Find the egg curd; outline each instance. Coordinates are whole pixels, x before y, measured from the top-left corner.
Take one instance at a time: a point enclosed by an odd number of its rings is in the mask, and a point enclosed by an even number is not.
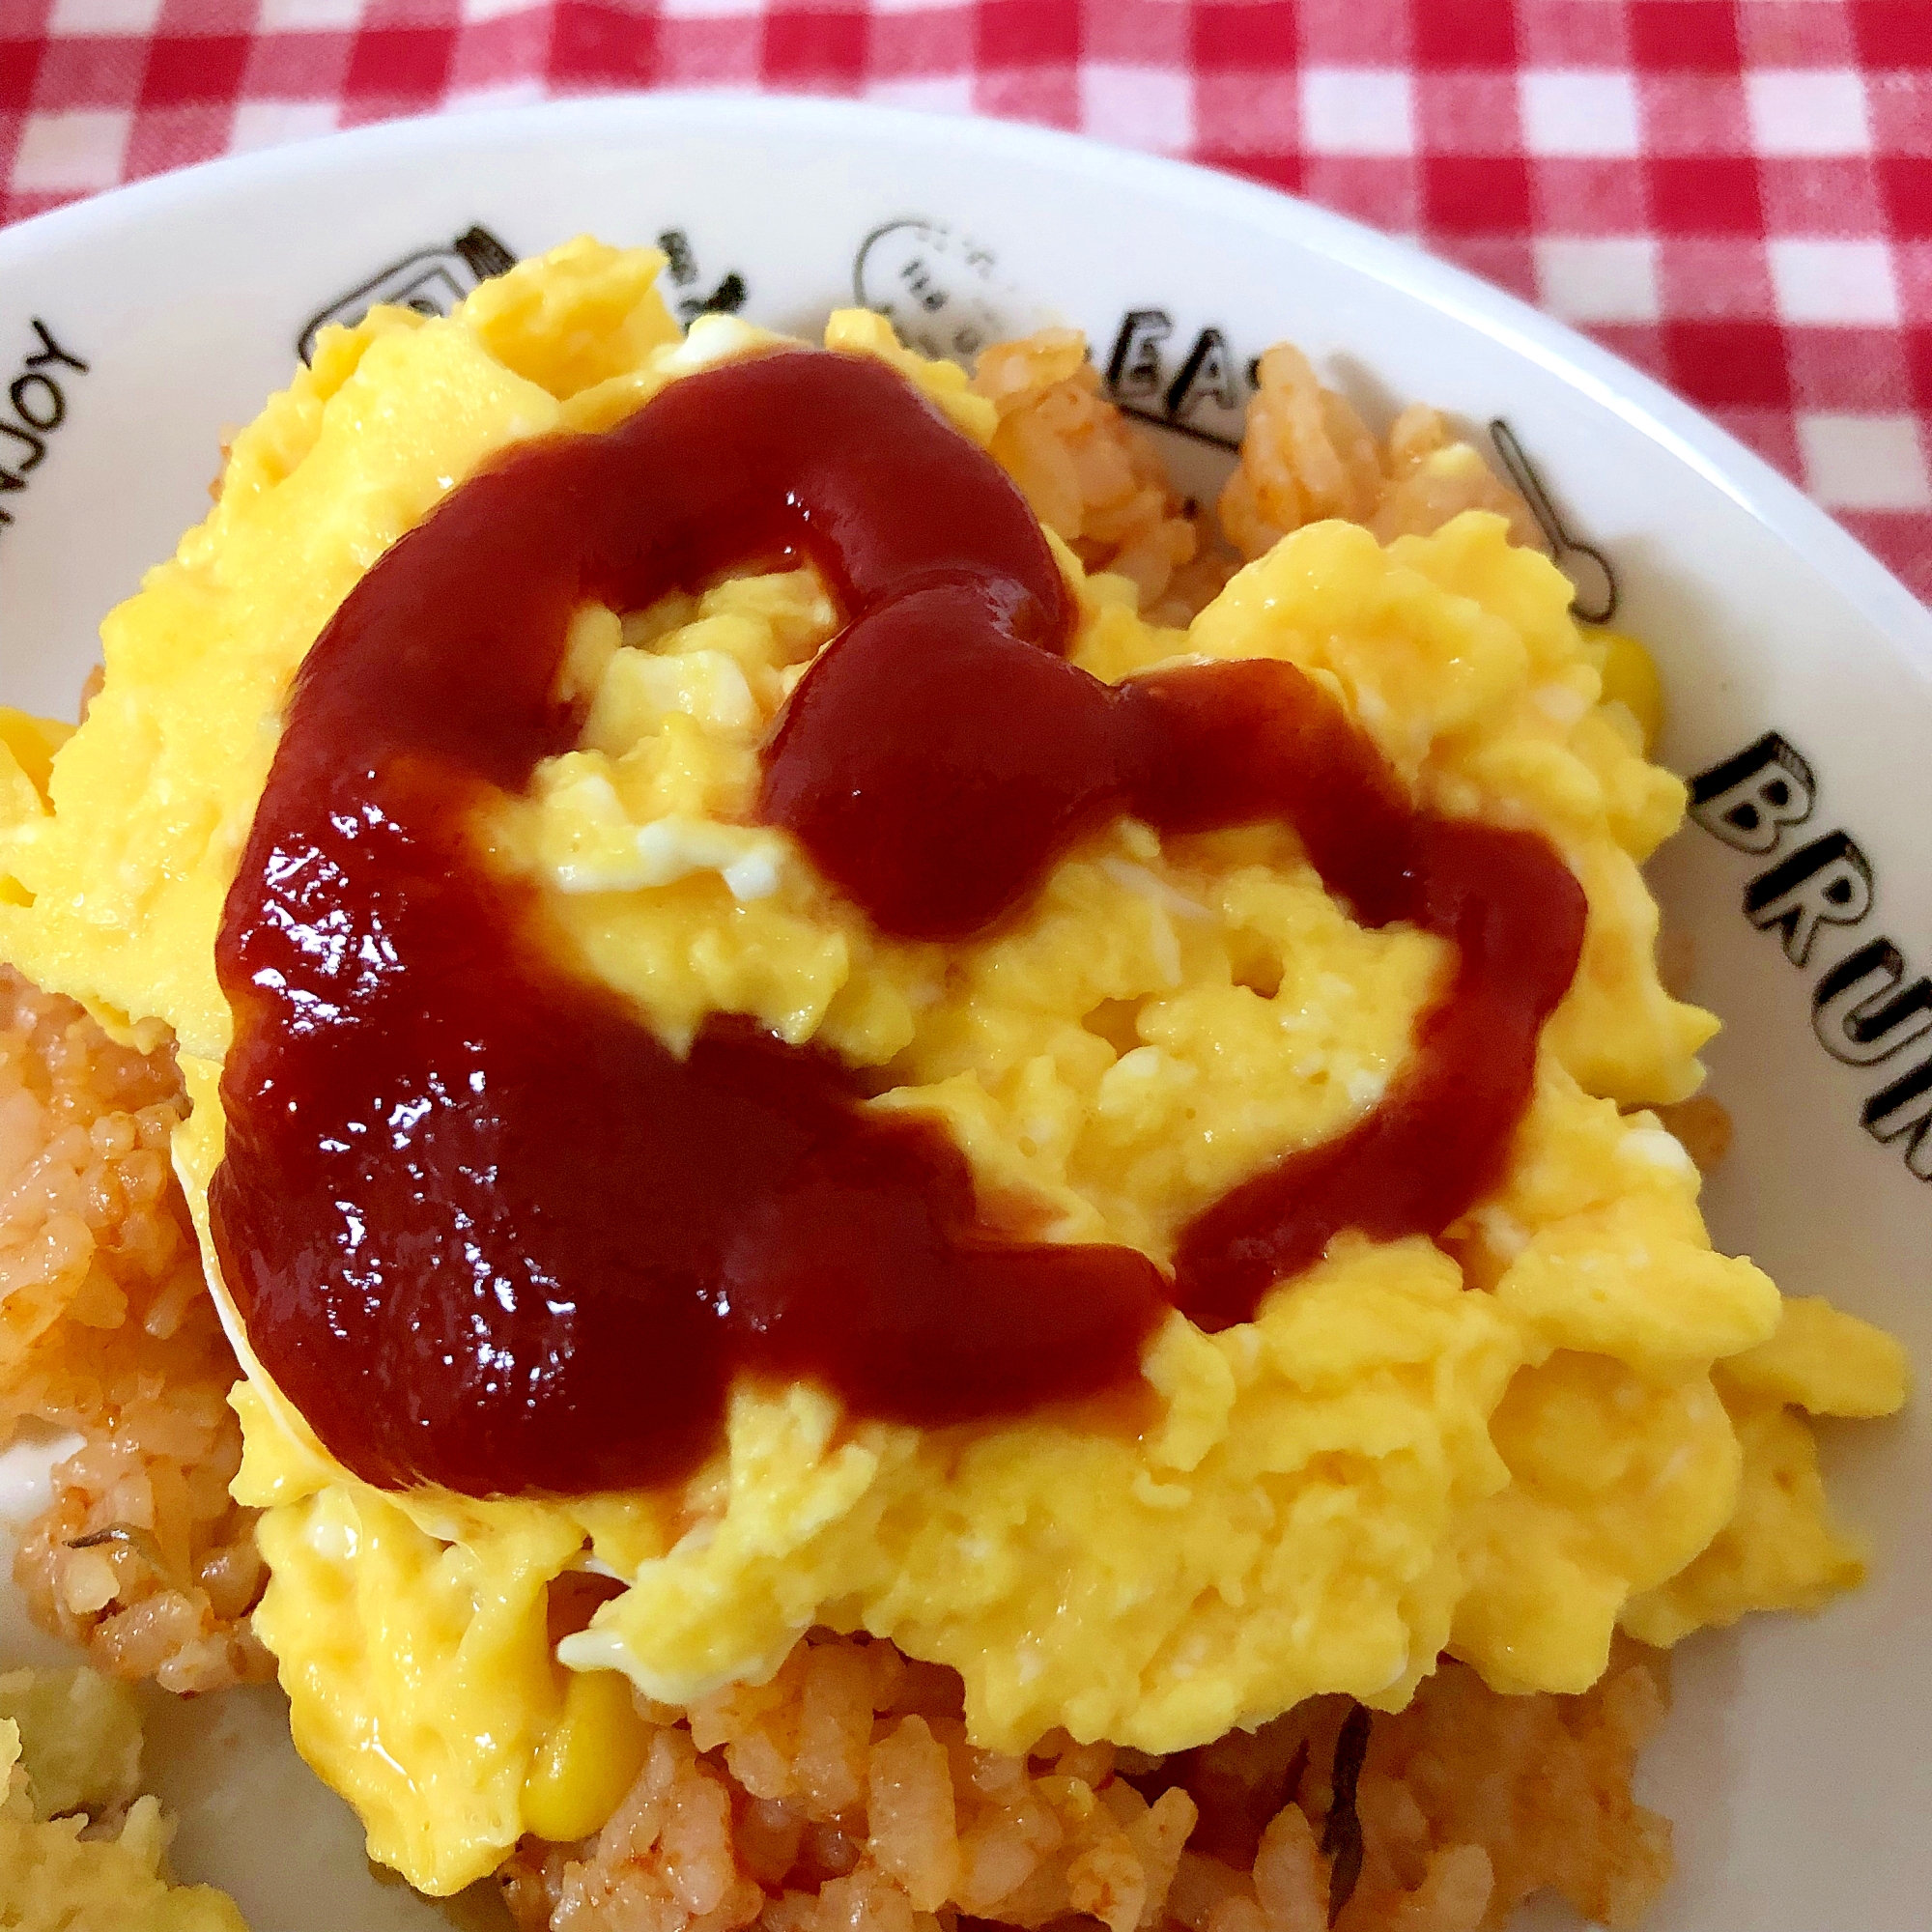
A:
[[[278,1659],[299,1748],[367,1821],[371,1855],[440,1894],[493,1869],[526,1831],[568,1840],[595,1829],[636,1771],[636,1722],[620,1678],[668,1705],[771,1673],[809,1626],[867,1631],[962,1674],[973,1739],[1022,1751],[1052,1727],[1157,1753],[1197,1745],[1328,1690],[1397,1709],[1446,1649],[1502,1691],[1582,1690],[1603,1673],[1616,1628],[1660,1644],[1755,1608],[1814,1605],[1861,1576],[1861,1553],[1828,1519],[1806,1414],[1879,1415],[1900,1404],[1905,1368],[1889,1338],[1710,1248],[1690,1158],[1646,1108],[1690,1094],[1713,1018],[1667,996],[1652,963],[1658,917],[1637,867],[1681,819],[1684,787],[1647,760],[1633,706],[1604,696],[1607,643],[1573,622],[1565,579],[1483,513],[1386,547],[1346,523],[1304,527],[1238,575],[1185,634],[1143,622],[1130,585],[1060,557],[1080,608],[1075,662],[1110,681],[1177,658],[1286,658],[1323,682],[1428,806],[1544,833],[1588,891],[1583,964],[1543,1038],[1536,1088],[1502,1184],[1437,1243],[1343,1237],[1245,1324],[1209,1336],[1174,1314],[1150,1341],[1133,1400],[937,1433],[849,1418],[817,1388],[738,1385],[715,1458],[675,1492],[544,1501],[379,1492],[344,1473],[251,1364],[241,1477],[273,1576],[255,1627]],[[1384,1094],[1448,960],[1431,936],[1357,927],[1279,827],[1164,839],[1124,821],[1069,853],[1022,914],[977,942],[947,948],[886,939],[825,884],[784,834],[752,823],[762,738],[838,616],[812,573],[748,576],[639,611],[581,611],[564,672],[586,705],[581,742],[473,827],[496,867],[543,881],[581,970],[622,991],[674,1047],[713,1012],[739,1012],[863,1068],[873,1106],[936,1117],[967,1152],[983,1198],[1045,1239],[1129,1243],[1164,1263],[1186,1221],[1274,1155],[1338,1133]],[[200,1222],[223,1133],[215,1084],[231,1027],[213,963],[216,923],[301,658],[359,575],[482,461],[526,438],[607,428],[682,374],[773,339],[728,317],[678,333],[653,291],[659,258],[581,241],[483,286],[447,321],[389,309],[322,336],[314,362],[237,439],[214,509],[105,625],[106,681],[82,728],[59,748],[16,722],[0,752],[0,953],[147,1044],[173,1035],[194,1103],[177,1160]],[[958,371],[899,350],[882,320],[849,311],[828,327],[831,349],[888,358],[981,444],[995,417]],[[584,1566],[629,1586],[553,1647],[546,1586]]]
[[[18,1932],[246,1932],[241,1913],[227,1896],[207,1886],[176,1887],[166,1873],[165,1851],[173,1827],[153,1795],[139,1795],[142,1741],[138,1703],[131,1689],[84,1667],[52,1672],[12,1671],[0,1675],[0,1924]]]

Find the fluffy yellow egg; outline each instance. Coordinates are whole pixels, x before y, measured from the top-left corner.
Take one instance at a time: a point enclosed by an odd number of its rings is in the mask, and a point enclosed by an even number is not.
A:
[[[163,1855],[174,1827],[153,1796],[138,1795],[142,1747],[140,1707],[131,1689],[83,1667],[52,1672],[15,1671],[0,1674],[0,1925],[35,1932],[245,1932],[241,1913],[229,1897],[208,1886],[177,1887],[168,1878]]]
[[[1602,670],[1604,702],[1622,703],[1636,723],[1646,753],[1653,748],[1662,730],[1663,720],[1663,692],[1654,661],[1641,643],[1623,633],[1607,631],[1597,634],[1604,652]]]
[[[867,1630],[961,1673],[975,1740],[1021,1751],[1053,1727],[1157,1752],[1197,1745],[1326,1690],[1398,1708],[1446,1647],[1501,1689],[1580,1690],[1602,1673],[1618,1625],[1661,1642],[1755,1607],[1810,1604],[1857,1577],[1860,1555],[1828,1522],[1801,1410],[1881,1413],[1903,1392],[1896,1348],[1850,1318],[1785,1305],[1755,1266],[1711,1251],[1690,1159],[1645,1108],[1690,1094],[1714,1020],[1666,995],[1653,966],[1658,915],[1637,867],[1682,817],[1683,786],[1644,760],[1631,660],[1577,632],[1562,577],[1476,513],[1385,549],[1353,525],[1310,526],[1240,573],[1184,635],[1144,622],[1129,584],[1061,560],[1080,609],[1075,662],[1112,681],[1179,656],[1285,659],[1326,685],[1423,803],[1542,832],[1582,881],[1590,906],[1581,969],[1544,1037],[1534,1096],[1500,1185],[1437,1243],[1343,1237],[1245,1323],[1210,1337],[1176,1314],[1151,1339],[1130,1402],[931,1433],[850,1417],[818,1387],[738,1385],[716,1454],[689,1482],[656,1492],[500,1503],[369,1489],[337,1466],[257,1368],[240,1400],[248,1447],[236,1493],[258,1506],[272,1578],[255,1625],[279,1661],[302,1751],[361,1811],[374,1855],[438,1893],[489,1872],[526,1831],[575,1836],[613,1804],[634,1740],[620,1680],[668,1704],[772,1673],[805,1629]],[[579,969],[617,990],[676,1048],[713,1012],[739,1013],[867,1070],[869,1105],[941,1122],[987,1195],[1021,1204],[1047,1239],[1124,1242],[1165,1263],[1188,1219],[1264,1162],[1360,1120],[1400,1073],[1448,958],[1428,935],[1357,926],[1280,828],[1167,838],[1123,820],[1068,852],[1022,916],[949,949],[884,937],[753,810],[762,737],[839,615],[807,571],[741,578],[640,611],[580,611],[564,675],[586,708],[581,741],[474,823],[494,865],[538,882]],[[86,724],[40,769],[36,739],[0,732],[1,952],[126,1030],[177,1038],[195,1105],[176,1153],[198,1216],[222,1145],[216,1081],[230,1025],[213,972],[215,924],[302,654],[370,562],[489,456],[533,435],[602,429],[687,372],[770,339],[718,317],[679,339],[652,290],[657,259],[578,242],[486,286],[448,321],[383,311],[341,332],[237,440],[220,502],[106,626],[107,682]],[[836,317],[830,347],[890,359],[982,444],[994,418],[957,371],[908,355],[875,317]],[[544,1615],[550,1583],[587,1562],[625,1587],[554,1649]]]

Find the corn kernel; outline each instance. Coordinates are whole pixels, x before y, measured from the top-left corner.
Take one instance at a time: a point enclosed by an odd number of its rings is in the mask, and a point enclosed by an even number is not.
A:
[[[526,1830],[553,1843],[569,1843],[588,1836],[606,1823],[643,1766],[649,1731],[636,1711],[628,1679],[614,1671],[571,1673],[560,1715],[539,1747],[522,1790]]]
[[[1646,755],[1653,750],[1663,724],[1662,684],[1654,663],[1645,646],[1623,633],[1605,631],[1596,634],[1607,652],[1602,673],[1604,701],[1621,701],[1637,721]]]

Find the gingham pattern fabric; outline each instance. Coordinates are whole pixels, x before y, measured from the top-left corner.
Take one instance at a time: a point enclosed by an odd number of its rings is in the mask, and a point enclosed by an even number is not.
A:
[[[168,167],[389,117],[591,91],[754,86],[1038,121],[1253,176],[1416,241],[1533,299],[1661,377],[1795,478],[1925,597],[1932,600],[1932,0],[0,0],[0,220],[12,220]]]

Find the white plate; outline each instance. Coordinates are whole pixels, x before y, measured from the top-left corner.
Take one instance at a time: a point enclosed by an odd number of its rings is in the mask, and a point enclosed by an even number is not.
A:
[[[1932,972],[1932,617],[1860,548],[1754,457],[1632,370],[1501,294],[1370,232],[1256,186],[1030,129],[798,101],[656,96],[389,126],[148,183],[0,235],[0,463],[24,484],[0,496],[0,700],[70,715],[103,613],[203,511],[221,429],[251,417],[317,317],[356,310],[376,294],[446,307],[502,249],[527,254],[585,229],[621,243],[677,235],[673,301],[736,300],[758,322],[807,331],[856,293],[935,350],[960,350],[1047,318],[1077,323],[1136,406],[1190,431],[1170,440],[1202,488],[1217,473],[1253,354],[1288,335],[1376,416],[1422,397],[1480,423],[1506,414],[1577,530],[1612,559],[1625,623],[1654,645],[1672,698],[1664,758],[1695,775],[1780,735],[1787,813],[1750,837],[1720,817],[1746,794],[1726,791],[1657,868],[1671,919],[1696,941],[1695,994],[1730,1022],[1708,1058],[1738,1139],[1707,1200],[1719,1242],[1755,1255],[1790,1292],[1821,1292],[1893,1328],[1932,1362],[1932,1031],[1910,1001],[1892,1033],[1859,1044],[1818,992],[1853,954],[1875,976]],[[1880,1550],[1872,1585],[1814,1621],[1774,1617],[1680,1650],[1677,1710],[1648,1760],[1644,1794],[1676,1820],[1680,1873],[1650,1924],[1655,1932],[1907,1932],[1932,1914],[1932,1436],[1920,1408],[1898,1424],[1827,1432],[1833,1493]],[[207,1777],[180,1862],[235,1889],[261,1932],[437,1923],[302,1833],[343,1833],[334,1800],[303,1790],[254,1722],[234,1721],[222,1776]],[[1793,952],[1776,921],[1798,910]]]

